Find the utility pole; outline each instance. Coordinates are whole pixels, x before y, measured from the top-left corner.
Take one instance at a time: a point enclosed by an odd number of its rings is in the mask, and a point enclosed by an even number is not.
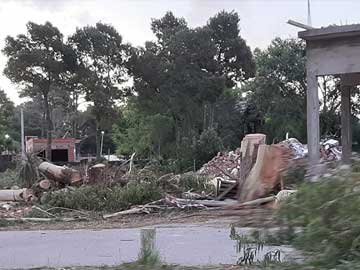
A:
[[[312,26],[311,14],[310,1],[311,0],[308,0],[308,14],[307,21],[307,25]]]
[[[23,108],[20,108],[21,118],[21,155],[23,160],[25,157],[25,150],[24,133],[24,123]]]
[[[100,153],[100,157],[102,157],[103,146],[103,142],[104,134],[106,132],[102,131],[101,132],[101,140]]]

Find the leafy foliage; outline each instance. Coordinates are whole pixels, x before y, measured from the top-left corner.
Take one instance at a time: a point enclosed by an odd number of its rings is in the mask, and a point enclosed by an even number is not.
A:
[[[16,139],[16,133],[15,129],[11,126],[11,120],[14,114],[14,104],[10,100],[2,89],[0,89],[0,153],[4,150],[15,150],[15,144],[14,139]]]
[[[41,162],[40,158],[37,157],[36,154],[32,153],[26,153],[24,159],[21,159],[18,163],[19,179],[22,185],[28,188],[32,187],[32,186],[38,179],[39,175],[38,171],[38,167]]]
[[[152,20],[151,28],[156,38],[155,42],[147,42],[143,48],[132,49],[132,53],[127,65],[134,80],[134,90],[136,95],[125,109],[125,119],[115,125],[115,139],[118,144],[118,152],[125,153],[136,151],[141,156],[177,160],[178,170],[184,170],[193,167],[194,158],[199,166],[210,158],[221,148],[222,142],[217,133],[217,123],[223,120],[217,113],[227,114],[232,113],[237,103],[234,99],[221,99],[225,89],[229,89],[254,74],[255,66],[251,51],[244,40],[240,36],[238,13],[222,11],[210,19],[207,25],[193,29],[189,27],[184,19],[175,17],[173,13],[168,12],[161,18]],[[241,133],[239,125],[233,124],[234,133]],[[213,139],[210,145],[203,143]],[[216,103],[221,100],[218,107]]]
[[[129,183],[126,187],[116,186],[109,189],[108,187],[92,186],[85,186],[72,190],[65,190],[51,193],[44,199],[44,203],[49,206],[70,208],[71,209],[75,209],[95,211],[118,211],[130,208],[133,205],[140,205],[160,199],[163,195],[162,192],[154,182],[143,182],[141,183]]]
[[[359,227],[360,221],[359,204],[360,176],[358,172],[354,173],[343,171],[334,177],[321,179],[316,183],[305,183],[299,190],[295,197],[282,206],[279,213],[280,216],[286,223],[289,227],[299,226],[303,227],[303,231],[296,235],[295,244],[304,250],[313,253],[313,264],[327,268],[327,269],[343,265],[356,263],[360,264],[359,249]]]
[[[18,35],[16,38],[8,36],[5,41],[5,45],[3,52],[8,58],[4,74],[13,82],[18,84],[21,88],[21,96],[26,97],[34,98],[38,97],[43,103],[43,110],[47,124],[46,128],[48,141],[47,150],[47,157],[51,159],[51,138],[52,126],[50,102],[52,96],[53,90],[61,79],[61,75],[66,69],[64,53],[65,47],[63,41],[63,36],[60,31],[49,22],[42,25],[31,22],[27,23],[27,33]]]
[[[77,29],[75,34],[69,38],[69,44],[74,49],[78,64],[78,68],[76,72],[79,74],[79,80],[85,92],[85,99],[92,103],[92,112],[96,121],[96,140],[97,158],[100,158],[100,143],[101,121],[105,118],[110,118],[114,110],[115,101],[125,97],[126,91],[120,86],[125,80],[125,64],[127,47],[122,42],[122,37],[112,26],[97,22],[96,26],[87,26],[81,29]]]
[[[293,39],[283,40],[277,37],[266,50],[261,51],[257,49],[255,52],[255,56],[257,71],[255,79],[246,85],[244,91],[249,91],[249,102],[255,106],[263,118],[263,132],[268,135],[270,141],[279,141],[284,138],[285,134],[289,131],[290,136],[295,137],[302,141],[306,140],[306,113],[305,94],[306,90],[305,71],[305,46],[303,42]]]

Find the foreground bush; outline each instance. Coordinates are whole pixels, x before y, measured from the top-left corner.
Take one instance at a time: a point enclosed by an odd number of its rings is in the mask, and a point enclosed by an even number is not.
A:
[[[49,194],[43,199],[43,203],[52,207],[61,207],[93,211],[118,211],[127,209],[134,205],[139,205],[160,199],[164,195],[162,190],[153,182],[142,182],[140,183],[130,183],[124,187],[119,186],[115,186],[111,188],[104,186],[83,186],[79,188],[71,189],[66,189]]]
[[[319,267],[337,267],[346,268],[346,265],[360,265],[360,173],[351,172],[343,172],[336,176],[329,178],[323,178],[317,183],[306,183],[302,185],[295,197],[282,206],[279,213],[281,217],[289,227],[301,226],[303,229],[301,233],[295,235],[294,244],[299,248],[309,252],[314,255],[312,263]]]

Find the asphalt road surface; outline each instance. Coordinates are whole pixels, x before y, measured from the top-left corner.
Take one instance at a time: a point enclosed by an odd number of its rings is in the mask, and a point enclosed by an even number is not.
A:
[[[141,244],[141,229],[109,229],[107,230],[74,230],[52,231],[16,231],[0,232],[0,269],[26,269],[38,267],[92,266],[112,266],[137,260]],[[234,264],[243,253],[236,252],[236,242],[230,239],[230,227],[222,228],[194,225],[165,227],[167,226],[156,227],[155,245],[161,259],[164,263],[185,265],[190,266],[203,265]],[[292,256],[294,250],[290,247],[281,247],[283,257]],[[258,256],[262,256],[269,251],[279,247],[265,247]]]

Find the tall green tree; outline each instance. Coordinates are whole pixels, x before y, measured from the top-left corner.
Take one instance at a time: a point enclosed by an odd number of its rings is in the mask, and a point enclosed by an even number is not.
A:
[[[263,119],[263,132],[267,135],[270,142],[275,141],[279,141],[285,138],[285,134],[289,132],[290,136],[295,137],[303,141],[306,139],[306,101],[305,50],[305,44],[301,41],[294,39],[285,39],[275,38],[265,50],[255,50],[255,57],[257,70],[255,79],[250,81],[243,87],[243,91],[249,92],[248,103],[253,104]]]
[[[211,40],[215,43],[216,53],[214,56],[218,65],[218,72],[226,78],[226,83],[227,87],[232,87],[238,83],[255,75],[255,64],[251,50],[244,39],[240,35],[240,30],[239,25],[240,19],[238,13],[233,11],[231,12],[222,11],[210,18],[206,27],[210,30]]]
[[[86,101],[91,102],[92,106],[92,112],[95,118],[96,124],[96,150],[98,160],[101,155],[100,151],[101,131],[101,123],[104,118],[111,118],[116,101],[121,100],[128,94],[128,90],[121,85],[127,80],[125,64],[127,60],[128,45],[123,43],[121,35],[117,32],[115,28],[109,25],[98,22],[95,26],[88,26],[76,30],[76,33],[69,38],[69,44],[74,50],[77,57],[79,80],[83,88]]]
[[[124,116],[126,120],[130,112],[134,117],[135,121],[121,121],[115,125],[115,138],[121,152],[129,152],[136,149],[146,156],[150,155],[165,158],[176,159],[183,169],[193,167],[194,158],[205,162],[219,147],[221,138],[217,129],[220,125],[220,121],[234,119],[230,117],[222,117],[218,114],[228,114],[238,112],[231,106],[237,106],[237,97],[227,99],[222,97],[225,90],[233,88],[241,82],[254,75],[255,69],[255,63],[250,49],[240,35],[238,14],[234,12],[227,12],[223,11],[210,18],[207,24],[201,27],[193,28],[189,27],[184,19],[176,17],[172,12],[167,12],[161,19],[152,19],[151,28],[155,37],[154,41],[146,42],[144,47],[133,49],[128,64],[129,69],[134,81],[134,90],[136,94],[128,111]],[[195,155],[200,142],[206,145],[207,141],[214,142],[214,148],[210,147],[200,155]],[[241,124],[232,127],[234,135]],[[234,141],[232,134],[231,139],[226,139],[229,143]],[[123,145],[126,140],[133,143]],[[222,132],[223,137],[228,135]]]
[[[60,76],[66,68],[64,64],[64,49],[63,36],[60,31],[49,22],[42,24],[38,24],[30,22],[26,25],[27,29],[27,34],[21,34],[16,37],[8,36],[5,41],[5,45],[3,52],[8,58],[4,73],[11,81],[19,85],[21,89],[20,95],[24,97],[40,97],[43,103],[43,107],[46,123],[47,142],[46,155],[48,159],[51,159],[52,124],[51,113],[52,109],[50,105],[53,90],[59,82]]]

